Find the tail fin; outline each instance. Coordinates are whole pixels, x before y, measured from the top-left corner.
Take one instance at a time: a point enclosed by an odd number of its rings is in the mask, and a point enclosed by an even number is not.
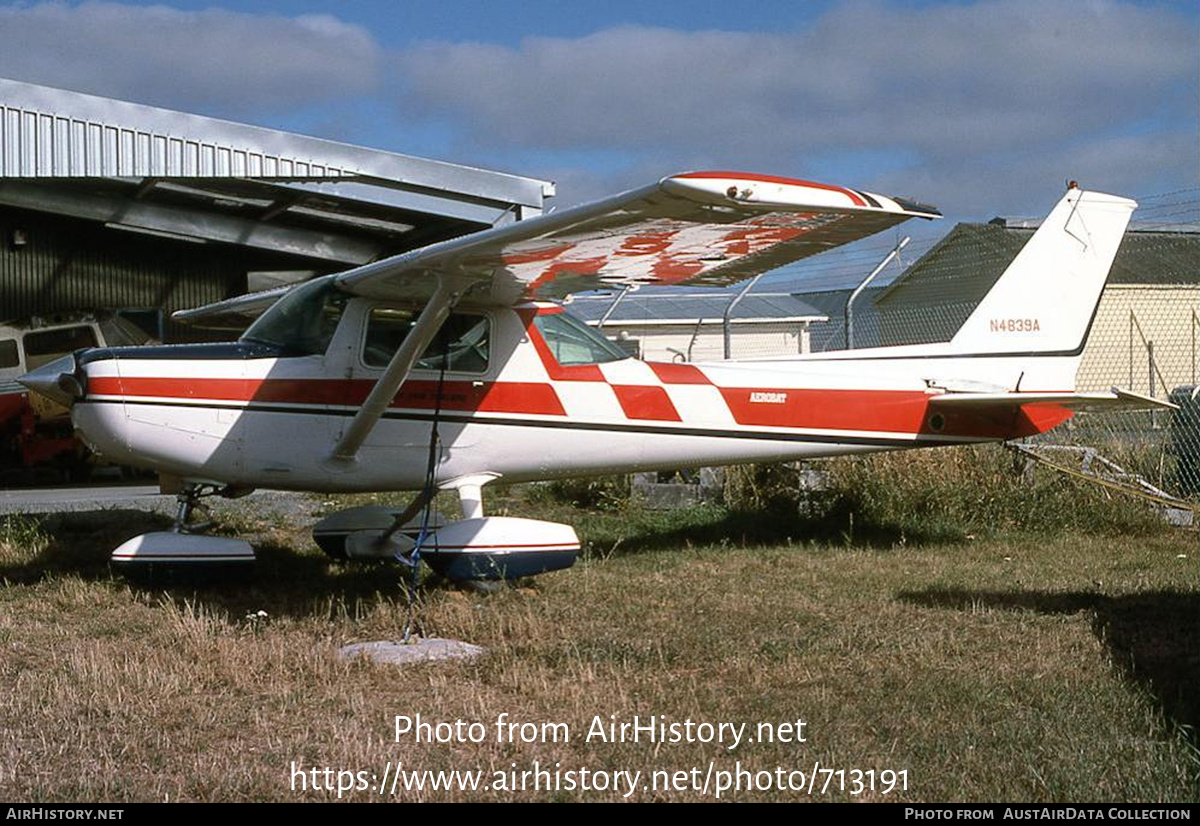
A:
[[[1078,354],[1082,349],[1113,260],[1136,203],[1129,199],[1071,188],[1059,202],[952,339],[948,348],[955,353]]]

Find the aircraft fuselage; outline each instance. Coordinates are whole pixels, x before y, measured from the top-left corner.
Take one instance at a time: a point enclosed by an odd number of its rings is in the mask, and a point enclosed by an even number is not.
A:
[[[439,434],[436,477],[439,483],[487,472],[514,481],[760,461],[779,461],[893,449],[999,440],[1038,433],[1068,418],[1070,412],[1053,405],[998,409],[994,416],[937,410],[928,403],[943,378],[958,375],[988,375],[997,385],[1050,390],[1065,380],[1052,358],[1043,360],[1044,376],[1021,376],[1029,361],[994,357],[964,364],[928,348],[891,348],[791,360],[704,364],[650,363],[605,353],[576,323],[562,324],[556,304],[456,308],[462,337],[446,344],[445,371],[434,360],[413,371],[352,461],[335,460],[331,451],[383,371],[395,343],[384,323],[399,309],[372,299],[348,298],[322,353],[294,354],[257,342],[91,350],[78,359],[87,390],[72,408],[75,425],[87,442],[107,458],[179,477],[237,486],[326,491],[415,490],[424,486],[434,420]]]

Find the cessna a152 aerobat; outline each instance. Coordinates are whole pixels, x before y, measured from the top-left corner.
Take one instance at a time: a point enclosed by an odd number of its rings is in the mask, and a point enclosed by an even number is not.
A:
[[[189,520],[203,496],[237,496],[256,488],[335,492],[410,490],[418,493],[406,509],[358,508],[327,517],[313,531],[320,545],[334,555],[353,558],[413,555],[412,523],[441,489],[461,496],[462,519],[424,529],[417,550],[433,568],[455,578],[517,577],[571,565],[580,546],[571,526],[484,514],[482,490],[487,483],[808,458],[1011,439],[1047,431],[1082,409],[1165,406],[1131,392],[1076,393],[1075,376],[1090,325],[1134,201],[1071,187],[950,342],[715,363],[649,363],[632,358],[548,299],[599,285],[730,283],[868,236],[909,219],[940,217],[935,209],[905,200],[794,179],[727,172],[691,172],[613,197],[428,246],[294,287],[241,297],[176,314],[181,320],[255,319],[236,343],[86,349],[23,376],[25,386],[70,405],[74,425],[87,444],[112,462],[144,467],[181,482],[176,530],[137,536],[113,552],[115,563],[252,561],[248,543],[204,534]]]

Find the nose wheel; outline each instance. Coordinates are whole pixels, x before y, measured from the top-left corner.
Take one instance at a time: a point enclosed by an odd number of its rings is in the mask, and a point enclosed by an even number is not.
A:
[[[202,534],[212,526],[211,509],[203,500],[215,496],[230,499],[240,498],[254,492],[252,488],[231,487],[199,482],[185,484],[177,495],[177,506],[176,515],[172,531],[176,533],[189,534]]]
[[[115,567],[126,574],[153,577],[159,575],[174,577],[219,574],[223,575],[233,570],[250,570],[255,558],[253,548],[243,540],[204,534],[212,525],[210,508],[203,500],[213,496],[235,498],[248,494],[250,489],[231,488],[201,483],[186,484],[177,495],[176,517],[171,530],[144,534],[130,539],[114,550],[110,558]]]

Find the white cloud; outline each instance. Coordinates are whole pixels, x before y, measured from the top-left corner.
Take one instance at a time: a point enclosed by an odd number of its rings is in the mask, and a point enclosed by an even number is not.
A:
[[[751,33],[621,26],[574,38],[527,37],[515,47],[473,42],[425,43],[389,54],[368,30],[328,14],[290,17],[212,9],[197,11],[109,2],[0,5],[0,76],[323,134],[331,137],[558,179],[562,205],[611,192],[681,169],[732,167],[817,178],[921,198],[952,210],[1034,211],[1069,176],[1089,185],[1133,195],[1193,185],[1200,155],[1196,140],[1198,59],[1193,19],[1165,8],[1112,0],[1005,0],[909,6],[873,0],[846,0],[801,29]]]
[[[142,7],[110,2],[89,2],[78,5],[51,3],[0,7],[0,76],[176,108],[213,111],[229,115],[266,111],[274,112],[374,91],[383,62],[382,50],[368,30],[327,15],[310,15],[293,18],[219,10],[185,11],[162,6]]]
[[[882,175],[876,185],[885,192],[915,193],[934,200],[948,215],[986,219],[996,215],[1039,217],[1057,201],[1068,180],[1076,180],[1085,188],[1137,198],[1195,186],[1197,162],[1197,137],[1194,133],[1173,133],[1088,139],[1034,153],[1013,151],[985,157],[946,159],[936,166],[922,166]],[[1194,198],[1193,204],[1174,220],[1195,221]]]
[[[537,150],[620,150],[647,159],[672,157],[819,176],[821,159],[875,155],[855,184],[891,181],[898,165],[947,171],[923,197],[935,198],[959,187],[978,162],[1018,186],[1032,180],[1021,165],[1041,166],[1068,148],[1084,157],[1136,162],[1137,151],[1113,152],[1120,134],[1194,131],[1197,64],[1194,25],[1171,11],[1106,0],[1049,4],[1032,0],[993,0],[971,4],[899,8],[876,2],[844,2],[803,30],[767,33],[682,31],[621,26],[578,38],[527,37],[516,48],[478,43],[426,43],[404,52],[398,61],[407,84],[405,110],[456,124],[467,143]],[[1195,146],[1184,153],[1194,167]]]

